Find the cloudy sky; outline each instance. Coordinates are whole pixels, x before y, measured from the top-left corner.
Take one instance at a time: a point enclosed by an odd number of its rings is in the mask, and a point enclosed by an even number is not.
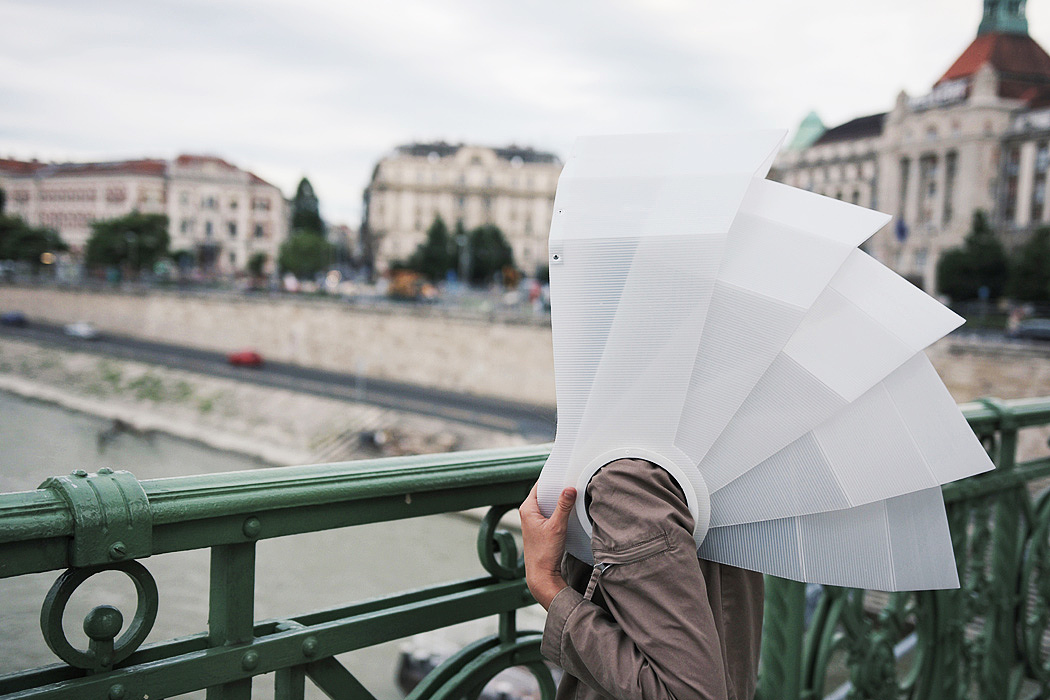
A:
[[[812,108],[829,124],[890,108],[899,90],[923,94],[974,37],[981,13],[981,0],[751,0],[535,0],[258,0],[100,1],[0,0],[0,156],[64,160],[171,157],[179,153],[215,153],[272,181],[290,195],[301,175],[311,177],[328,220],[358,223],[361,194],[376,160],[398,143],[435,139],[497,145],[515,143],[565,153],[576,134],[751,127],[793,127]],[[1028,7],[1031,35],[1050,47],[1050,0],[1033,0]]]

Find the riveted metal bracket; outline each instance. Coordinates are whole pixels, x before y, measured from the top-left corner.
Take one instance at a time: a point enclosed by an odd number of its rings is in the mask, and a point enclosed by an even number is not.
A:
[[[73,537],[70,545],[69,562],[72,567],[94,566],[149,556],[152,552],[152,514],[146,494],[138,480],[129,472],[101,468],[96,475],[78,469],[68,476],[52,477],[43,482],[39,488],[52,490],[58,493],[69,507],[73,517]]]

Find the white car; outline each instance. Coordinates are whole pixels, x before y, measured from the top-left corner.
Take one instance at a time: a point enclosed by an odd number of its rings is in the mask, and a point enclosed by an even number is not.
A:
[[[69,336],[84,339],[96,339],[99,335],[99,331],[90,322],[84,321],[79,321],[74,323],[69,324],[64,327],[65,334]]]

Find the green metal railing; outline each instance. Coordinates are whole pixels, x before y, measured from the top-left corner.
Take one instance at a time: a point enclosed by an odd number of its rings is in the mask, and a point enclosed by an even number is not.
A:
[[[63,663],[0,676],[0,698],[155,699],[207,688],[208,698],[250,698],[253,677],[274,672],[276,698],[302,698],[308,680],[333,698],[373,698],[335,655],[475,619],[497,617],[499,633],[469,646],[440,665],[411,692],[411,700],[477,697],[486,683],[505,667],[526,666],[538,679],[544,700],[553,698],[554,682],[539,653],[539,633],[517,630],[514,611],[531,603],[513,535],[498,528],[499,517],[524,500],[547,455],[545,446],[139,481],[125,472],[82,472],[48,480],[37,491],[0,494],[0,578],[50,571],[62,571],[41,605],[41,629],[46,643]],[[989,400],[963,406],[967,419],[995,457],[997,471],[945,487],[962,589],[879,596],[866,592],[768,579],[759,697],[765,700],[815,700],[830,692],[849,697],[942,699],[1044,697],[1050,690],[1050,652],[1046,640],[1050,607],[1050,495],[1031,496],[1031,483],[1050,475],[1050,457],[1016,463],[1017,436],[1020,429],[1050,425],[1050,399],[1004,402]],[[478,555],[488,575],[282,619],[255,621],[254,606],[256,543],[263,539],[476,508],[489,507],[478,531]],[[156,554],[207,548],[211,551],[208,631],[143,646],[160,606],[156,583],[140,559]],[[93,609],[83,621],[89,648],[74,649],[61,629],[67,601],[82,583],[97,573],[120,570],[133,581],[139,602],[124,633],[122,612],[104,604]]]

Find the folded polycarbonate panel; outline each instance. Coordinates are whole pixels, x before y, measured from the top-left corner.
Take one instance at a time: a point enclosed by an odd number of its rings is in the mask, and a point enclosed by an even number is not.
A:
[[[632,447],[640,446],[639,436],[649,432],[673,433],[681,401],[666,393],[684,394],[724,250],[727,232],[752,181],[765,175],[783,135],[776,131],[731,136],[667,135],[580,138],[560,177],[551,229],[549,258],[559,421],[557,438],[538,485],[541,507],[549,513],[562,487],[575,484],[597,456],[618,448],[622,437]],[[579,556],[590,559],[590,542],[585,515],[572,521],[566,548]],[[706,522],[706,490],[701,483],[688,486],[694,509],[698,507],[697,489],[703,490]],[[686,485],[691,482],[682,469],[676,476]],[[595,420],[603,412],[609,420]]]
[[[920,352],[892,374],[823,424],[718,490],[711,493],[711,527],[716,527],[848,508],[939,485],[995,468],[927,358]]]
[[[768,181],[756,182],[745,198],[729,232],[724,261],[718,275],[704,333],[694,363],[676,437],[676,445],[696,463],[701,460],[797,328],[808,310],[823,292],[854,248],[887,223],[890,216]]]
[[[580,139],[560,178],[550,237],[552,319],[559,415],[557,438],[539,481],[540,508],[549,515],[563,487],[574,486],[583,494],[594,471],[620,457],[644,458],[664,468],[681,484],[695,521],[700,556],[800,580],[888,589],[956,586],[954,562],[938,485],[992,466],[920,350],[958,325],[959,318],[854,248],[886,223],[887,216],[763,180],[780,135],[607,137]],[[593,561],[585,498],[580,497],[569,525],[565,549],[580,560]]]
[[[813,306],[702,460],[699,468],[713,493],[829,419],[924,348],[962,324],[962,318],[861,251],[854,250]]]
[[[705,559],[790,579],[830,585],[890,591],[943,589],[958,587],[958,578],[941,491],[936,487],[843,510],[710,529],[697,554]]]

